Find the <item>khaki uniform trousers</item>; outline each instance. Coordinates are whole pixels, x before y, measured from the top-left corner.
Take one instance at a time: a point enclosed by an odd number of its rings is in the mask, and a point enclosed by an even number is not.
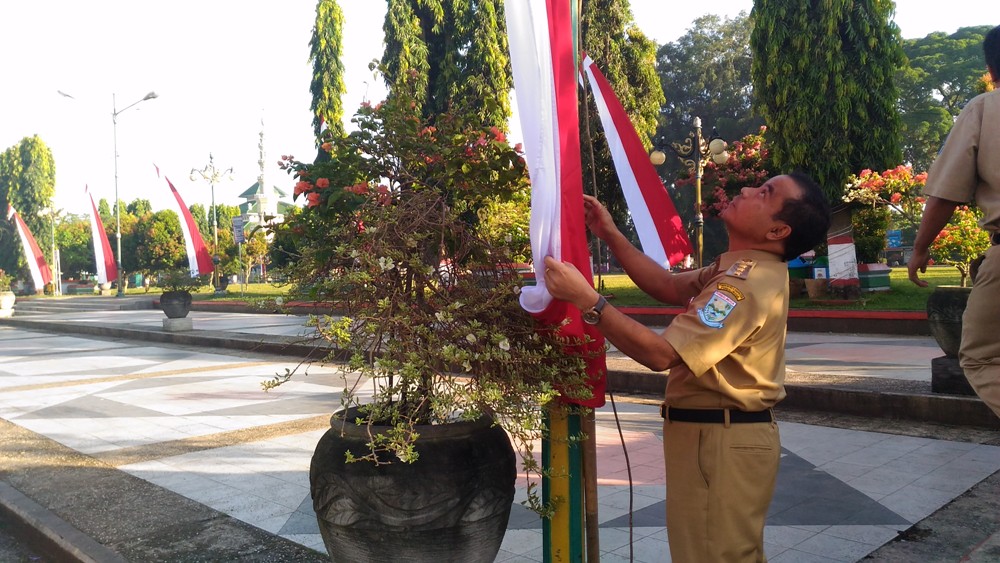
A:
[[[962,338],[959,354],[960,364],[968,380],[979,396],[996,414],[1000,417],[1000,336],[997,331],[1000,326],[1000,245],[994,245],[986,252],[986,258],[980,267],[963,316]]]
[[[665,456],[668,542],[672,561],[678,563],[766,562],[763,546],[763,534],[767,512],[774,492],[780,457],[780,438],[776,422],[722,424],[718,423],[692,423],[664,420],[664,452]]]

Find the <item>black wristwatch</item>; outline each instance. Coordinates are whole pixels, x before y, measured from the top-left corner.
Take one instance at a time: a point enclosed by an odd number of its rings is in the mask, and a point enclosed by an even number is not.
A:
[[[595,325],[600,322],[603,308],[607,305],[607,301],[603,295],[600,295],[596,304],[591,308],[582,313],[582,319],[586,324]]]

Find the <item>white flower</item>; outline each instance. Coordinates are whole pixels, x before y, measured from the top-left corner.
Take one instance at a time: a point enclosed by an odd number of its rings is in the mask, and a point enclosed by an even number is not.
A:
[[[275,302],[278,306],[282,305],[284,301],[282,296],[279,296],[275,298]]]
[[[504,339],[498,343],[498,345],[501,350],[508,351],[510,350],[510,345],[509,340],[505,338],[506,339]]]
[[[379,266],[382,271],[387,271],[393,269],[395,266],[394,262],[391,258],[385,257],[379,257],[378,262]]]

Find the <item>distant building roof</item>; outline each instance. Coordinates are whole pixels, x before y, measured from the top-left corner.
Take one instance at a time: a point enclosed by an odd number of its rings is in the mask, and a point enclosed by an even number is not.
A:
[[[255,195],[264,193],[260,186],[260,182],[255,182],[251,187],[237,197],[244,198],[249,198]],[[287,193],[275,186],[270,187],[278,197],[287,197]]]

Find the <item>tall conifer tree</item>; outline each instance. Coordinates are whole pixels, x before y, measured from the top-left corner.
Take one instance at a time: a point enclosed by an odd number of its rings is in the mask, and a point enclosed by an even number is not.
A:
[[[388,0],[388,8],[384,27],[386,48],[381,62],[389,90],[410,84],[415,89],[423,116],[432,116],[453,108],[474,113],[486,124],[506,129],[510,113],[509,94],[512,82],[501,0],[480,0],[473,2],[458,0]],[[416,76],[415,80],[407,80],[410,73]]]
[[[892,78],[904,61],[898,27],[891,20],[895,4],[890,0],[829,0],[820,4],[795,0],[756,0],[751,16],[755,25],[750,39],[753,56],[752,72],[755,106],[766,121],[775,165],[782,171],[800,169],[812,175],[823,187],[834,204],[840,201],[848,174],[867,168],[883,170],[899,164],[901,158],[897,88]]]
[[[344,19],[343,14],[336,0],[319,0],[316,10],[316,18],[310,42],[310,60],[314,66],[311,84],[314,134],[319,142],[324,121],[331,134],[340,135],[344,133],[343,120],[343,104],[342,97],[346,91],[344,80],[344,68],[342,60],[343,46],[342,34]]]

